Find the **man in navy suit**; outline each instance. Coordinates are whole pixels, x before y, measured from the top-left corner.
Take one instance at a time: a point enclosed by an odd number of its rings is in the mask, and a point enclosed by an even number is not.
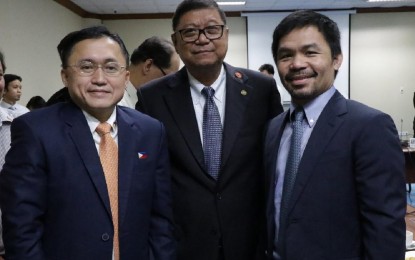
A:
[[[292,103],[289,110],[271,121],[267,131],[265,143],[265,163],[269,188],[267,209],[269,241],[268,246],[268,259],[296,260],[347,259],[378,259],[390,260],[404,259],[405,249],[405,224],[404,219],[406,208],[404,170],[404,160],[395,125],[389,115],[354,101],[346,100],[333,86],[335,76],[340,67],[342,60],[339,31],[337,25],[327,17],[312,11],[298,11],[286,17],[276,28],[273,35],[272,51],[281,81],[292,97]],[[294,152],[298,146],[298,152],[301,156],[296,170],[292,170],[296,160],[289,154]],[[303,119],[298,120],[291,117],[294,112],[305,115]],[[302,137],[291,139],[291,136]],[[294,184],[290,190],[290,183]]]
[[[116,106],[123,95],[125,85],[129,79],[129,72],[124,69],[128,66],[128,53],[120,37],[111,33],[104,27],[90,27],[67,35],[58,46],[62,64],[61,76],[73,102],[62,103],[26,114],[12,122],[12,144],[0,177],[0,201],[3,214],[4,241],[7,259],[74,259],[87,260],[150,259],[169,260],[174,259],[175,249],[172,236],[170,181],[165,133],[161,123],[132,109]],[[103,175],[108,171],[100,163],[101,144],[104,137],[95,130],[100,123],[108,124],[112,127],[107,133],[118,151],[118,161],[112,162],[118,175],[114,180],[118,193],[110,193],[108,179],[114,179],[109,175]],[[113,207],[113,201],[118,201],[118,207]]]
[[[262,163],[261,141],[266,122],[282,111],[279,94],[274,79],[258,72],[234,67],[223,62],[227,51],[228,41],[228,32],[225,15],[214,0],[185,0],[177,7],[173,20],[173,28],[172,41],[185,66],[178,72],[153,81],[141,89],[144,105],[144,111],[163,122],[167,131],[172,173],[173,210],[175,223],[175,235],[178,241],[178,259],[183,260],[242,260],[265,259],[265,247],[264,238],[261,248],[261,234],[265,235],[264,173]],[[213,101],[217,119],[213,139],[215,145],[219,146],[222,150],[212,154],[221,160],[211,161],[206,159],[209,149],[204,140],[211,124],[204,124],[207,115],[211,115],[212,110],[206,110],[207,99],[202,93],[209,88],[214,90]],[[216,175],[209,171],[220,163],[219,169]]]

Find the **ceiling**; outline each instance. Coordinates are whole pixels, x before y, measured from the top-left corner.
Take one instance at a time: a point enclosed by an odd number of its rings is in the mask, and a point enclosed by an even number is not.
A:
[[[405,7],[414,12],[415,0],[380,2],[369,3],[364,0],[246,0],[245,6],[220,6],[225,12],[241,12],[264,11],[276,11],[304,9],[323,10],[329,9],[333,10],[344,9],[355,9],[366,8],[370,9],[377,8],[398,8],[402,11],[405,11]],[[148,14],[173,13],[181,0],[68,0],[54,0],[83,16],[104,15],[125,15]],[[231,1],[229,0],[221,0],[224,1]]]

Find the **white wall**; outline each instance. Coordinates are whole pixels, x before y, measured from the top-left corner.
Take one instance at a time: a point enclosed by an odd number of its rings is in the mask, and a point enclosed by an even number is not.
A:
[[[23,95],[20,103],[25,105],[32,95],[40,95],[47,99],[62,86],[60,75],[60,62],[56,49],[57,44],[69,32],[91,25],[104,24],[111,30],[120,34],[130,52],[135,48],[145,39],[153,35],[157,35],[169,38],[172,31],[170,19],[116,20],[101,21],[94,19],[84,19],[53,1],[47,0],[28,1],[24,0],[0,0],[0,48],[6,56],[7,72],[23,76]],[[412,101],[415,90],[415,71],[413,67],[415,56],[415,12],[402,13],[355,14],[351,16],[350,67],[350,98],[369,105],[390,114],[393,118],[398,129],[401,129],[401,118],[403,121],[402,130],[412,133],[412,122],[415,112]],[[230,31],[228,55],[225,60],[234,66],[247,67],[247,50],[246,17],[229,17],[228,24]]]
[[[352,16],[351,22],[350,97],[387,113],[391,115],[399,132],[401,129],[401,118],[403,121],[402,130],[413,134],[412,125],[415,113],[412,99],[415,91],[415,71],[414,67],[415,57],[415,13],[408,12],[406,13],[388,13],[366,14],[357,14]]]
[[[69,32],[77,29],[82,26],[83,19],[55,2],[50,0],[38,0],[34,1],[20,0],[1,0],[0,11],[0,48],[5,55],[7,69],[6,73],[10,73],[20,75],[23,79],[23,92],[20,104],[25,105],[32,96],[40,95],[46,99],[50,97],[53,93],[63,86],[60,76],[60,61],[56,48],[60,40]]]

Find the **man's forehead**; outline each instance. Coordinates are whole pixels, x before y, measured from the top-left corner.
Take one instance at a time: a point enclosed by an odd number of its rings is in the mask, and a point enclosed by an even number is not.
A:
[[[214,21],[218,20],[222,21],[222,18],[218,10],[214,8],[199,8],[201,9],[196,9],[190,10],[185,13],[180,17],[178,25],[184,22],[192,22],[193,20],[196,21],[208,19]],[[189,16],[191,16],[199,12],[209,12],[209,14],[210,15],[201,17],[199,16],[192,17],[193,19],[189,21],[188,20],[184,21],[184,19],[189,19]]]
[[[121,47],[118,42],[108,37],[102,37],[100,38],[87,39],[77,42],[73,47],[68,57],[70,59],[76,58],[77,59],[81,58],[83,60],[95,61],[96,59],[100,61],[115,61],[118,55],[123,59],[125,58],[122,51]],[[99,41],[105,41],[109,45],[104,45],[101,43],[96,43]],[[114,50],[112,47],[113,45],[115,48]],[[114,52],[109,51],[113,50]]]

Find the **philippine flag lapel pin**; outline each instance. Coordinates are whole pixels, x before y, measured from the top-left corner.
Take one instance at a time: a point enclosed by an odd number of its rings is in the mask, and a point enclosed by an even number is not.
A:
[[[138,152],[138,159],[147,159],[148,156],[146,152]]]

